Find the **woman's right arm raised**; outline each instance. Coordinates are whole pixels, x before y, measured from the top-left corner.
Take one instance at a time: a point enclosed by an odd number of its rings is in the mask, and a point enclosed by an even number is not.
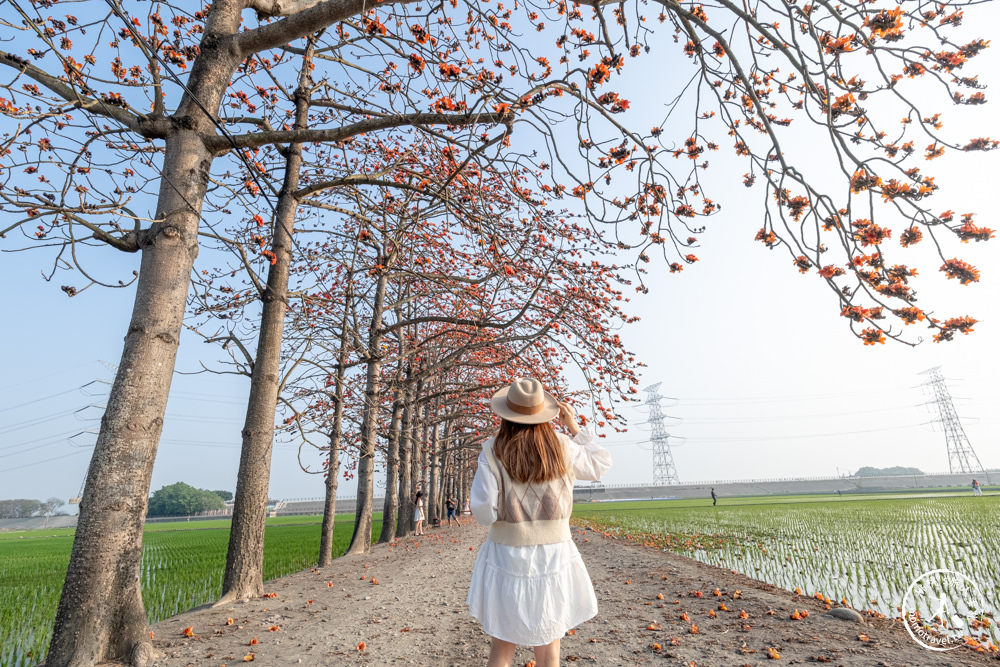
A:
[[[576,422],[575,410],[566,402],[558,401],[560,420],[570,433],[573,443],[579,446],[571,448],[572,465],[576,479],[584,481],[598,481],[612,465],[610,453],[596,442],[596,438],[592,428],[582,429]]]

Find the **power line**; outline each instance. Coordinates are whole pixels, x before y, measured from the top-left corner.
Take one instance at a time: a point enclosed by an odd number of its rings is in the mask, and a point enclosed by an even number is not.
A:
[[[14,467],[0,470],[0,474],[1,474],[29,467],[53,462],[59,460],[68,458],[82,454],[87,453],[87,450],[78,450],[80,451],[73,452],[59,456]]]
[[[0,408],[0,413],[18,409],[41,402],[42,401],[67,394],[81,389],[88,385],[83,385],[83,386],[48,395],[43,397],[34,399],[23,403],[1,409]]]

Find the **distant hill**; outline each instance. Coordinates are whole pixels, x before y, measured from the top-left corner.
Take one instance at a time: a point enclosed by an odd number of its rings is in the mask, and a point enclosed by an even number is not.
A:
[[[920,469],[916,468],[897,466],[885,468],[879,468],[867,466],[859,469],[854,475],[856,477],[894,476],[917,475],[925,475]]]

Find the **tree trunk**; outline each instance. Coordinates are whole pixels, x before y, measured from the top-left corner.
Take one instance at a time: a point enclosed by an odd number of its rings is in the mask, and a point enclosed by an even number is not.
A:
[[[429,424],[430,410],[429,406],[425,406],[422,410],[423,414],[420,441],[418,445],[420,451],[419,462],[420,484],[425,496],[429,496],[429,468],[428,464],[429,458],[429,438],[430,431]]]
[[[156,222],[141,235],[142,254],[134,307],[121,358],[88,471],[75,537],[46,663],[49,667],[86,666],[110,659],[146,665],[152,656],[140,586],[142,536],[152,473],[175,362],[192,268],[198,251],[198,224],[212,158],[195,132],[178,132],[167,140]]]
[[[321,540],[318,567],[326,567],[332,565],[333,555],[333,538],[335,527],[335,519],[337,492],[339,481],[339,459],[340,435],[339,426],[335,430],[331,429],[330,440],[329,460],[327,470],[327,477],[325,481],[325,492],[324,511],[321,529]]]
[[[250,392],[242,438],[242,446],[222,593],[218,605],[258,597],[263,594],[263,557],[275,415],[279,390],[281,357],[284,322],[288,304],[288,287],[295,220],[298,208],[297,192],[302,162],[302,143],[293,143],[287,147],[285,176],[275,212],[272,245],[273,258],[268,273],[267,285],[262,295],[263,306],[257,348],[251,377]],[[311,80],[308,74],[311,54],[307,52],[295,97],[296,108],[295,129],[307,129]]]
[[[382,362],[381,344],[382,340],[382,325],[387,279],[387,267],[379,273],[372,305],[372,314],[367,351],[368,357],[365,393],[359,449],[357,503],[355,524],[351,542],[346,553],[350,554],[369,553],[371,545],[374,474],[374,463],[381,390],[380,374]],[[390,263],[386,260],[385,267]]]
[[[411,493],[416,493],[419,486],[426,496],[426,490],[421,487],[421,445],[420,430],[421,426],[420,409],[416,399],[422,394],[423,382],[419,380],[417,385],[409,397],[408,409],[412,416],[410,421],[408,439],[409,448],[410,476]]]
[[[398,505],[398,491],[397,486],[399,471],[399,463],[398,459],[401,431],[400,427],[401,415],[403,409],[401,395],[402,391],[398,389],[393,405],[386,460],[386,478],[382,525],[378,543],[387,543],[393,539]],[[397,384],[399,377],[397,372]]]
[[[351,268],[346,277],[344,308],[341,323],[338,357],[335,376],[333,397],[334,407],[333,421],[330,433],[330,451],[325,488],[324,514],[321,530],[321,540],[318,567],[326,567],[332,564],[333,538],[335,527],[336,495],[339,482],[339,453],[342,434],[344,391],[344,384],[349,347],[349,336],[348,327],[353,298],[353,259]]]
[[[437,467],[437,443],[438,427],[436,423],[432,430],[429,446],[429,459],[430,463],[428,493],[428,522],[431,524],[441,516],[439,506],[441,495],[438,488],[439,478]]]
[[[413,500],[414,493],[411,460],[412,455],[411,444],[414,422],[412,398],[414,389],[412,383],[407,381],[404,393],[404,408],[400,442],[400,453],[399,494],[400,501],[399,514],[396,529],[396,537],[403,537],[409,535],[413,532],[413,519],[415,507]]]

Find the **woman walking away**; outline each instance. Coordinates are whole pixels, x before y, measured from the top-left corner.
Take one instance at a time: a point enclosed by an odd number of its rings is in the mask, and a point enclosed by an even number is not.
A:
[[[973,491],[975,496],[981,496],[982,494],[980,484],[977,479],[973,479],[972,484]]]
[[[414,527],[414,535],[419,536],[424,534],[423,527],[424,523],[423,502],[422,498],[423,494],[422,491],[417,491],[415,498],[415,508],[413,517]]]
[[[471,511],[479,523],[490,526],[489,536],[478,551],[466,604],[492,640],[488,667],[510,667],[517,645],[533,647],[537,667],[553,667],[559,665],[561,637],[569,630],[597,615],[597,601],[587,570],[572,539],[569,525],[575,479],[596,481],[612,466],[609,452],[595,443],[592,433],[580,430],[572,406],[558,401],[535,379],[518,379],[492,397],[491,408],[501,419],[498,435],[484,444],[471,490]],[[573,439],[555,431],[549,422],[557,416]]]

